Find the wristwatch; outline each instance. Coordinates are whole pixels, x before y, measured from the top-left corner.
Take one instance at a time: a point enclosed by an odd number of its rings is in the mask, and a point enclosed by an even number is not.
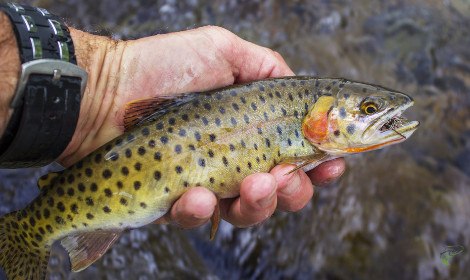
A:
[[[11,21],[17,41],[22,65],[21,72],[13,99],[10,105],[13,112],[5,131],[0,140],[0,168],[40,167],[52,162],[62,153],[69,143],[75,130],[79,115],[81,98],[85,88],[87,79],[87,73],[77,65],[72,39],[68,27],[56,16],[51,14],[45,9],[16,4],[0,4],[0,10],[7,14]]]

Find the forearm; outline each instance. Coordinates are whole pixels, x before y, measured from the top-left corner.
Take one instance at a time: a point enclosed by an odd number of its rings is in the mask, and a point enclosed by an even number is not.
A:
[[[8,16],[1,12],[0,13],[0,136],[3,134],[9,119],[11,112],[9,105],[12,99],[14,92],[15,91],[20,70],[20,61],[18,49],[15,36]]]

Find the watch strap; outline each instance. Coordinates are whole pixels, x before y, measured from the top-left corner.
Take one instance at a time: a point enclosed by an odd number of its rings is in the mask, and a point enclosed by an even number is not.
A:
[[[14,110],[5,131],[0,140],[0,168],[38,167],[43,166],[55,160],[65,149],[73,136],[79,116],[81,98],[86,84],[86,73],[76,65],[73,44],[68,28],[55,16],[43,9],[9,3],[0,5],[0,9],[10,17],[17,40],[22,64],[21,76],[10,107]]]

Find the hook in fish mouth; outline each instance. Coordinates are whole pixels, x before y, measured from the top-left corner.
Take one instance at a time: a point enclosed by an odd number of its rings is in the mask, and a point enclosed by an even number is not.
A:
[[[377,137],[376,141],[380,143],[389,142],[395,142],[401,140],[405,140],[416,130],[419,125],[419,121],[411,121],[402,116],[402,114],[405,110],[413,105],[413,101],[409,103],[394,109],[390,109],[385,113],[381,116],[377,118],[375,122],[370,125],[364,132],[364,136],[367,138],[375,138]]]

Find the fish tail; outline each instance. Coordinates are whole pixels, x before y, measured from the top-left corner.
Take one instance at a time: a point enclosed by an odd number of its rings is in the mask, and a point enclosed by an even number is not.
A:
[[[44,242],[39,241],[43,237],[37,237],[32,233],[33,229],[26,221],[24,212],[18,211],[6,215],[0,218],[0,266],[4,271],[8,279],[28,279],[41,280],[45,279],[46,275],[48,260],[50,252],[50,247]]]

